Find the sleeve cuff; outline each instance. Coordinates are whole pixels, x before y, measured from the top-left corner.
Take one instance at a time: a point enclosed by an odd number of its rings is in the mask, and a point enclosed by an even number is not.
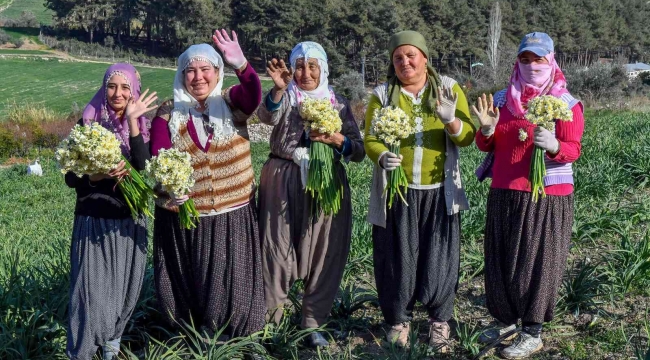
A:
[[[335,148],[335,152],[336,151],[343,157],[348,157],[351,153],[352,152],[351,141],[347,136],[344,136],[344,140],[343,145],[340,151],[339,150]]]
[[[273,101],[271,96],[272,92],[269,92],[265,100],[265,105],[268,111],[271,112],[277,111],[280,108],[282,99],[277,103],[276,103]]]
[[[459,119],[460,123],[460,126],[458,131],[454,134],[452,134],[448,133],[450,137],[458,137],[462,134],[464,125],[463,121]]]

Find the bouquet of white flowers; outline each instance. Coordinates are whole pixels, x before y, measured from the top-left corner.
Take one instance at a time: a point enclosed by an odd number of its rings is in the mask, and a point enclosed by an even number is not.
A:
[[[319,142],[312,142],[310,146],[310,154],[308,176],[306,187],[306,191],[310,191],[312,196],[317,200],[323,210],[327,214],[335,214],[340,210],[343,193],[343,189],[342,184],[334,172],[334,155],[333,150],[329,145]],[[342,123],[338,113],[329,100],[330,99],[315,99],[307,98],[301,105],[299,110],[300,114],[304,121],[305,131],[315,130],[322,134],[327,134],[331,135],[341,131]]]
[[[153,217],[148,208],[149,197],[155,197],[153,191],[145,182],[142,176],[136,171],[122,154],[120,148],[120,142],[113,133],[97,123],[94,123],[88,126],[76,125],[71,131],[68,137],[61,142],[56,150],[55,156],[63,174],[70,171],[79,176],[97,174],[108,174],[121,160],[126,163],[127,174],[116,181],[119,186],[134,218],[141,212],[148,216]]]
[[[193,171],[190,154],[173,148],[160,150],[158,156],[152,158],[146,162],[145,170],[147,174],[160,184],[163,190],[174,195],[184,195],[189,193],[190,189],[194,186]],[[179,214],[181,226],[186,229],[196,228],[195,220],[200,216],[191,198],[179,206]]]
[[[384,142],[395,155],[399,156],[401,140],[406,138],[415,133],[415,120],[406,114],[402,109],[393,106],[379,109],[375,109],[370,129],[371,133]],[[384,191],[388,193],[388,208],[392,207],[394,196],[398,195],[405,204],[407,203],[400,188],[404,188],[404,194],[406,194],[408,186],[408,179],[401,165],[398,168],[390,172],[388,183]]]
[[[555,131],[555,120],[568,121],[573,121],[573,113],[569,108],[567,103],[558,98],[548,95],[534,98],[528,102],[525,118],[534,125],[542,127],[550,131]],[[546,169],[544,159],[544,149],[535,146],[532,159],[530,166],[529,179],[531,186],[533,201],[536,202],[540,195],[546,197],[543,180],[546,173]],[[519,129],[519,139],[524,142],[528,137],[525,129]]]

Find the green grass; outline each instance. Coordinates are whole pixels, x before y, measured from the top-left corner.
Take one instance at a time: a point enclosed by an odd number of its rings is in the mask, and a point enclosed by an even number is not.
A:
[[[28,60],[7,58],[0,60],[0,73],[2,77],[0,84],[0,119],[2,119],[8,103],[16,103],[33,102],[42,104],[46,107],[60,113],[65,114],[69,113],[74,102],[80,109],[91,99],[101,85],[104,73],[110,64],[59,61],[58,59],[43,60],[39,59]],[[172,94],[172,86],[175,72],[171,70],[135,66],[141,74],[143,90],[147,88],[158,92],[160,99],[170,98]],[[238,82],[237,77],[229,76],[224,79],[224,88]],[[262,85],[267,88],[271,85],[266,80]]]
[[[0,30],[3,31],[13,39],[28,39],[32,42],[36,44],[42,44],[39,39],[39,28],[16,28],[0,27]]]
[[[28,50],[8,49],[0,49],[0,55],[53,55],[50,52],[41,50]]]
[[[13,0],[10,6],[2,12],[0,13],[0,17],[5,17],[11,19],[19,19],[23,11],[32,11],[38,20],[38,21],[46,25],[50,25],[53,21],[52,16],[54,12],[46,8],[45,4],[45,0]],[[7,0],[0,0],[1,1],[8,2]]]
[[[532,359],[555,359],[559,356],[572,359],[607,359],[612,353],[626,359],[634,356],[633,341],[626,341],[646,325],[645,310],[650,304],[647,279],[635,276],[650,258],[639,258],[648,240],[645,233],[650,220],[650,184],[643,181],[650,173],[642,171],[650,161],[650,151],[645,151],[650,125],[650,114],[621,112],[617,113],[587,113],[582,158],[576,163],[575,222],[570,260],[556,319],[544,327],[545,350]],[[61,358],[65,343],[65,334],[70,242],[75,194],[65,184],[49,152],[40,153],[45,174],[42,178],[25,175],[25,165],[0,171],[0,334],[10,334],[0,338],[0,358],[23,358],[42,359]],[[303,349],[297,339],[306,335],[289,320],[278,327],[268,327],[262,341],[276,358],[317,359],[425,359],[428,353],[422,345],[426,340],[426,320],[421,317],[416,320],[419,330],[412,339],[415,346],[407,351],[381,348],[373,339],[383,337],[382,321],[373,292],[371,227],[365,222],[372,164],[367,158],[362,164],[349,164],[348,173],[352,190],[353,212],[353,231],[352,248],[339,296],[334,304],[332,321],[328,328],[338,330],[337,346],[322,354]],[[473,171],[483,156],[473,145],[461,151],[461,168],[464,185],[472,208],[462,215],[461,284],[455,310],[457,328],[455,352],[447,359],[469,359],[481,346],[475,341],[480,319],[489,318],[484,306],[481,253],[486,200],[489,184],[476,182]],[[187,329],[189,340],[164,332],[155,305],[152,271],[148,268],[141,299],[124,336],[126,348],[139,355],[130,358],[159,359],[163,353],[202,359],[216,349],[195,350],[193,329]],[[253,144],[251,152],[257,177],[269,151],[268,144]],[[598,319],[581,324],[578,315],[598,314]],[[242,344],[232,344],[231,351],[238,351]],[[296,319],[295,309],[289,308],[290,314]],[[69,75],[81,77],[81,73]]]

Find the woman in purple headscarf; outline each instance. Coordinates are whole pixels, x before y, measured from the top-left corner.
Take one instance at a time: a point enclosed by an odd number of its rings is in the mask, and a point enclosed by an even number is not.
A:
[[[71,260],[69,322],[66,355],[72,359],[91,359],[101,345],[104,359],[113,359],[119,352],[121,335],[136,305],[140,292],[146,264],[147,235],[145,217],[141,215],[134,221],[124,197],[116,183],[116,179],[126,174],[125,165],[123,161],[107,174],[84,175],[80,178],[70,171],[65,176],[66,185],[75,189],[77,195],[71,247]],[[101,87],[85,109],[78,124],[89,125],[95,122],[112,131],[121,143],[122,152],[136,170],[142,170],[150,154],[148,145],[150,121],[143,115],[155,108],[149,106],[157,100],[155,92],[146,97],[148,90],[140,94],[140,77],[135,68],[129,64],[118,63],[109,67],[105,74]]]

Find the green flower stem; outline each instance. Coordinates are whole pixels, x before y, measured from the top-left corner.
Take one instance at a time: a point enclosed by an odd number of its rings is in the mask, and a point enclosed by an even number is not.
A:
[[[324,212],[329,215],[338,213],[341,207],[341,200],[343,196],[343,187],[341,182],[336,175],[334,169],[334,152],[330,146],[319,142],[312,142],[310,148],[310,155],[308,177],[306,190],[316,201]]]
[[[546,196],[544,186],[544,178],[546,174],[546,170],[544,158],[545,156],[545,151],[541,148],[535,146],[533,151],[533,155],[531,161],[529,175],[529,180],[531,183],[531,190],[533,202],[537,202],[541,194],[542,199]]]
[[[181,227],[185,229],[191,229],[196,228],[196,224],[198,223],[198,219],[200,215],[196,209],[195,205],[192,199],[186,200],[186,202],[179,206],[179,215]]]
[[[152,219],[153,215],[149,209],[149,199],[155,197],[154,193],[150,186],[146,184],[141,174],[133,168],[129,161],[122,155],[122,160],[126,163],[125,167],[128,171],[128,173],[122,180],[117,183],[124,196],[126,202],[131,212],[132,217],[136,219],[141,212]]]
[[[388,202],[388,207],[392,208],[394,198],[396,195],[408,206],[404,196],[407,192],[408,188],[408,180],[403,168],[400,164],[395,170],[389,172],[389,180],[386,188],[383,192],[387,192]],[[391,152],[398,156],[400,155],[400,145],[393,144],[389,146]],[[402,194],[402,188],[404,189]]]

